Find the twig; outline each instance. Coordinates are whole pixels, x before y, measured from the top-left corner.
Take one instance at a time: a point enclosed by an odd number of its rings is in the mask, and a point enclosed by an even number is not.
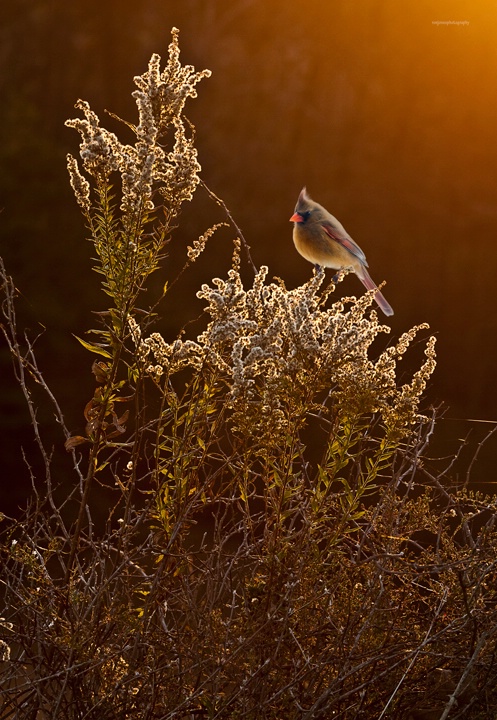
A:
[[[377,720],[379,720],[383,717],[405,679],[416,661],[419,654],[425,645],[431,641],[430,635],[434,625],[443,608],[445,605],[447,598],[447,590],[445,587],[443,595],[429,627],[425,634],[424,638],[414,653],[408,666],[387,702]]]
[[[479,641],[470,659],[467,664],[465,669],[446,705],[443,713],[438,720],[446,720],[451,711],[451,710],[459,695],[465,686],[467,678],[470,673],[480,654],[482,647],[489,638],[497,632],[497,628],[494,627],[492,632],[483,632]]]
[[[497,423],[495,423],[493,427],[480,442],[477,447],[472,459],[468,467],[466,474],[466,478],[464,483],[463,488],[466,489],[470,481],[472,470],[481,450],[484,445],[497,430]]]
[[[223,209],[237,233],[245,249],[248,261],[252,267],[255,275],[256,275],[258,271],[256,266],[252,259],[250,251],[250,247],[243,234],[228,208],[222,199],[217,196],[205,183],[201,178],[200,183],[204,188],[210,197]]]

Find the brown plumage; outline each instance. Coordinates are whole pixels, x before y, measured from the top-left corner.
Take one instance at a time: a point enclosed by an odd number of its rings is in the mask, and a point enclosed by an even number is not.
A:
[[[293,236],[294,243],[299,253],[307,260],[315,265],[337,269],[351,267],[368,291],[376,289],[375,299],[384,314],[388,316],[393,315],[393,310],[370,276],[367,270],[368,265],[365,255],[361,249],[348,234],[340,222],[323,207],[311,199],[304,187],[300,194],[294,213],[290,219],[294,223]]]

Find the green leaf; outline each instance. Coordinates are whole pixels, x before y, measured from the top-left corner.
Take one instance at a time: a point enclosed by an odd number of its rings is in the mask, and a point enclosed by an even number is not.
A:
[[[73,336],[80,342],[83,347],[91,352],[101,355],[109,359],[112,359],[112,354],[107,350],[97,345],[92,344],[87,342],[79,337],[75,335]]]

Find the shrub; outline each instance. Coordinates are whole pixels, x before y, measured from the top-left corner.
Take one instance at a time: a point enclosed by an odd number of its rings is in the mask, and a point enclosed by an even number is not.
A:
[[[396,367],[423,326],[412,328],[374,358],[373,341],[388,331],[371,308],[373,294],[331,302],[336,283],[324,284],[324,274],[316,271],[305,285],[289,291],[281,280],[266,283],[267,267],[258,269],[248,290],[241,280],[241,233],[235,238],[232,268],[196,293],[205,303],[205,327],[197,337],[168,340],[153,330],[160,298],[150,308],[139,307],[149,278],[163,263],[166,247],[183,203],[191,199],[200,179],[193,129],[183,116],[184,104],[207,73],[179,63],[178,32],[174,31],[164,71],[156,54],[144,74],[135,79],[138,116],[135,145],[125,145],[103,126],[86,101],[76,104],[85,117],[67,122],[81,134],[80,161],[68,156],[69,179],[88,226],[109,307],[82,345],[94,355],[95,392],[85,407],[86,435],[70,435],[59,406],[38,367],[32,341],[17,330],[14,284],[2,265],[4,333],[29,410],[46,477],[33,479],[32,502],[21,519],[3,518],[1,651],[3,663],[0,718],[370,718],[493,717],[497,621],[495,607],[496,500],[450,488],[445,478],[430,472],[424,458],[435,420],[419,414],[419,403],[435,364],[434,338],[426,340],[425,360],[410,382],[400,385]],[[72,463],[72,477],[56,475],[30,389],[40,385],[59,422]],[[197,261],[216,224],[190,246],[186,265]],[[172,278],[163,292],[174,292]]]

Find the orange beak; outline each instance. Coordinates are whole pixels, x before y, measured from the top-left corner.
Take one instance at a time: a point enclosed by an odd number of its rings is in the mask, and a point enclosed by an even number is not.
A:
[[[291,216],[290,221],[293,222],[303,222],[303,217],[297,212],[296,212]]]

